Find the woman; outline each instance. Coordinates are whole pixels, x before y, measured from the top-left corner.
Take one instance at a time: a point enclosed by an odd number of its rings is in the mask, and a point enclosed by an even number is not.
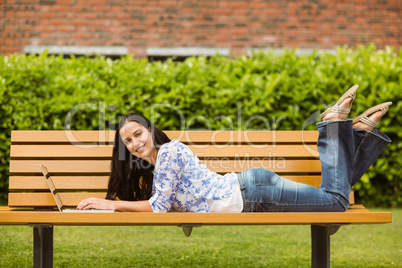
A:
[[[149,212],[243,212],[302,211],[345,211],[349,205],[349,195],[351,188],[361,177],[381,153],[391,140],[383,133],[374,129],[392,102],[384,103],[371,108],[352,120],[347,118],[358,87],[356,84],[346,92],[335,105],[321,114],[322,122],[317,123],[319,135],[317,144],[322,168],[322,182],[319,188],[287,180],[266,169],[249,169],[237,174],[232,172],[223,176],[208,170],[191,151],[187,146],[176,140],[171,140],[146,118],[137,114],[130,114],[120,122],[119,128],[116,132],[112,163],[112,169],[106,199],[90,198],[80,202],[77,209],[114,209],[118,211]]]

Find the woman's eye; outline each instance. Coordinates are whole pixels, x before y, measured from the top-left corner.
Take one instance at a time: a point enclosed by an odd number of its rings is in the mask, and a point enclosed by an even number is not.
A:
[[[142,133],[138,133],[134,136],[136,137],[139,137]]]

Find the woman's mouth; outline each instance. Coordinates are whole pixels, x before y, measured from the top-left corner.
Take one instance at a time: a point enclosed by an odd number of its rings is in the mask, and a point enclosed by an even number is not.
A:
[[[146,145],[144,145],[142,146],[135,151],[137,152],[141,151],[144,147]]]

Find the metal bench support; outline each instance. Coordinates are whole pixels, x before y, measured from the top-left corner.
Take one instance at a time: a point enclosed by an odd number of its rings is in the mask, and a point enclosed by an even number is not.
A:
[[[321,268],[330,267],[330,236],[334,234],[338,231],[342,224],[331,224],[329,225],[311,225],[312,252],[312,256],[311,265],[312,268]]]
[[[33,268],[44,268],[53,267],[53,226],[46,224],[32,224],[31,227],[33,227],[34,249],[34,259]]]
[[[200,227],[203,225],[201,224],[182,224],[178,227],[181,227],[186,237],[189,237],[191,235],[193,227]]]

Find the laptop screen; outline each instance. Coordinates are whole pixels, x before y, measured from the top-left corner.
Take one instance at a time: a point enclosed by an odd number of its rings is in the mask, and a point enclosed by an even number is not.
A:
[[[40,167],[47,183],[50,190],[54,199],[59,210],[60,211],[62,211],[63,207],[63,204],[57,191],[52,178],[49,173],[46,167],[42,165],[40,165]]]

